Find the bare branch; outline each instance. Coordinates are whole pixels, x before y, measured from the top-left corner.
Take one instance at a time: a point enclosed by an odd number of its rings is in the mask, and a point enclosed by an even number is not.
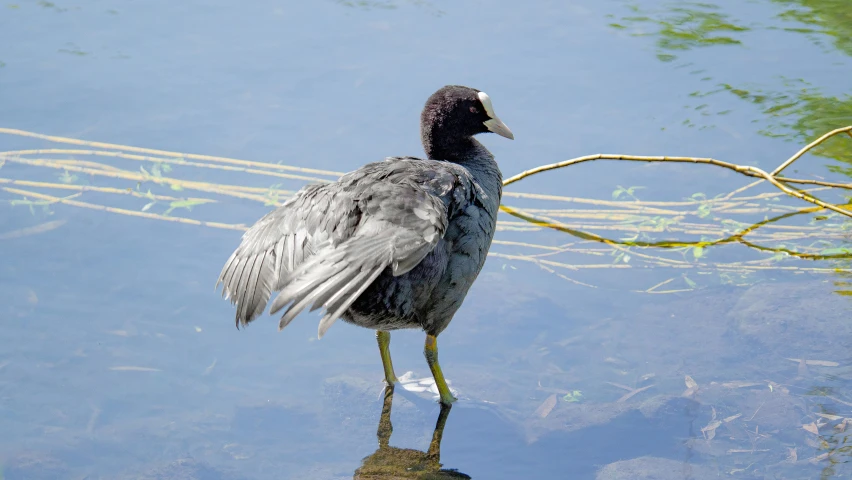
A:
[[[774,176],[780,173],[804,154],[829,138],[833,136],[844,132],[852,136],[852,126],[848,126],[839,128],[825,134],[804,147],[774,170],[770,174]]]
[[[507,186],[520,180],[542,172],[566,167],[595,160],[608,160],[650,162],[693,163],[713,165],[728,169],[747,176],[759,178],[767,181],[785,193],[789,195],[852,218],[852,211],[841,208],[798,190],[792,189],[784,183],[786,179],[781,179],[773,176],[794,162],[806,152],[833,136],[844,132],[852,136],[852,126],[846,126],[832,131],[822,136],[802,149],[777,168],[771,174],[757,167],[740,165],[709,158],[695,157],[661,156],[645,156],[610,154],[598,154],[579,157],[572,159],[531,169],[506,179],[503,184]],[[816,181],[796,180],[795,183],[811,183],[821,185],[828,182],[818,183]],[[739,190],[740,191],[751,187],[757,183],[753,183]],[[840,188],[850,188],[847,184]],[[841,186],[841,184],[827,186]]]

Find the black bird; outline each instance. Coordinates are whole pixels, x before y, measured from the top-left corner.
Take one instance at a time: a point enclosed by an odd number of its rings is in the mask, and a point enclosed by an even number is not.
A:
[[[264,216],[244,234],[241,243],[226,263],[216,284],[223,283],[223,295],[236,305],[236,324],[245,326],[264,311],[272,291],[281,291],[270,306],[272,315],[286,307],[279,324],[279,331],[306,308],[325,310],[317,331],[320,339],[337,318],[376,331],[387,383],[392,386],[396,381],[389,352],[390,330],[420,327],[427,334],[424,353],[439,390],[441,404],[450,405],[455,399],[447,386],[438,362],[436,337],[447,327],[483,266],[493,238],[502,191],[502,175],[492,154],[472,136],[489,131],[513,140],[513,133],[495,114],[489,95],[473,88],[453,85],[441,88],[429,97],[421,114],[421,139],[428,159],[393,157],[363,166],[332,183],[308,185],[275,210]]]

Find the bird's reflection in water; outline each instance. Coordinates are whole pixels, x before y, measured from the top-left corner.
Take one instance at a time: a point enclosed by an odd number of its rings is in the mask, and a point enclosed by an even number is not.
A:
[[[443,432],[451,407],[442,404],[440,412],[428,450],[425,452],[413,449],[396,448],[389,445],[393,428],[391,422],[391,412],[394,389],[391,385],[385,389],[383,406],[377,432],[379,448],[374,453],[363,460],[362,466],[355,471],[353,478],[357,480],[390,479],[470,479],[470,476],[451,469],[443,469],[440,460],[440,446]]]

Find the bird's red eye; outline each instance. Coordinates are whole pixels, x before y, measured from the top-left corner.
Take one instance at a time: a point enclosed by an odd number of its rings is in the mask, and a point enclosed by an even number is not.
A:
[[[474,106],[470,106],[469,111],[470,109],[470,112],[475,114],[478,113],[478,109]]]

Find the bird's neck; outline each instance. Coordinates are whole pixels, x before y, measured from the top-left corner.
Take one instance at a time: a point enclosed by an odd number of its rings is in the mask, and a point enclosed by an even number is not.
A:
[[[464,160],[474,153],[475,147],[478,143],[471,137],[453,137],[444,135],[437,131],[422,131],[422,140],[424,149],[429,159],[450,161],[457,162]]]
[[[443,135],[436,131],[422,131],[421,137],[425,153],[429,159],[449,161],[467,166],[493,167],[498,171],[493,155],[479,142],[471,136],[454,137]]]
[[[502,174],[492,154],[482,144],[472,137],[463,137],[453,141],[433,142],[435,136],[423,135],[423,144],[425,152],[429,159],[450,161],[463,166],[470,172],[489,197],[496,202],[494,208],[498,207],[502,192]]]

